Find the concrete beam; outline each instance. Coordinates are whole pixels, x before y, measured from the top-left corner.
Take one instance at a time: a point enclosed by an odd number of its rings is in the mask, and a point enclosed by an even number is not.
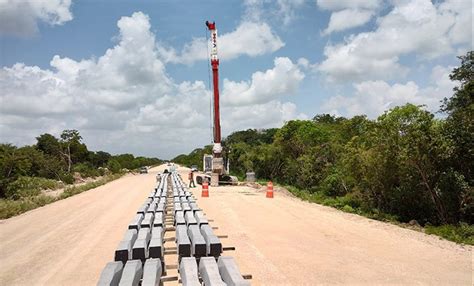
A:
[[[142,214],[137,214],[134,218],[129,225],[128,229],[134,229],[138,230],[140,229],[140,225],[144,217],[144,215]]]
[[[134,244],[133,246],[132,253],[132,259],[140,259],[143,263],[149,256],[148,246],[150,241],[151,236],[149,228],[141,228],[139,232],[138,233],[137,239]]]
[[[118,286],[123,270],[123,263],[119,261],[115,261],[117,262],[111,262],[107,263],[100,276],[99,280],[97,284],[99,286]]]
[[[143,276],[141,286],[156,286],[161,285],[161,283],[160,279],[163,271],[162,266],[161,260],[157,258],[158,259],[150,259],[146,260],[143,271]]]
[[[213,233],[212,228],[207,224],[205,224],[200,226],[201,233],[203,236],[206,242],[206,252],[208,256],[212,256],[217,257],[222,253],[222,245],[220,239]]]
[[[250,283],[243,278],[233,257],[225,256],[221,256],[218,260],[218,266],[219,272],[223,280],[227,285],[232,286],[250,286]]]
[[[153,224],[154,214],[149,212],[148,211],[145,215],[143,220],[140,225],[142,229],[143,228],[151,228]]]
[[[180,258],[181,257],[186,257],[191,256],[191,243],[189,237],[187,233],[187,227],[184,225],[178,225],[176,228],[176,234],[177,252]]]
[[[187,211],[189,212],[185,212],[185,218],[186,224],[189,228],[190,225],[197,225],[197,223],[196,219],[191,211]]]
[[[191,241],[191,251],[193,256],[198,257],[206,256],[206,243],[203,236],[202,235],[198,226],[196,225],[190,225],[188,228],[188,235]]]
[[[142,262],[139,260],[129,260],[125,265],[125,266],[123,270],[122,277],[120,281],[119,286],[138,286],[140,282],[143,272],[142,266]]]
[[[163,212],[162,214],[162,212],[159,212],[155,213],[155,215],[153,223],[153,227],[156,227],[161,226],[161,228],[164,224]]]
[[[205,286],[226,286],[221,277],[219,271],[216,261],[214,257],[202,257],[199,262],[199,272]]]
[[[198,277],[198,272],[196,260],[194,257],[186,257],[181,259],[179,270],[180,275],[183,286],[201,286],[201,284]]]
[[[137,236],[137,230],[135,229],[128,229],[123,239],[119,244],[115,251],[115,255],[114,260],[117,261],[122,261],[124,264],[128,260],[132,259],[132,249],[133,245],[136,240]]]

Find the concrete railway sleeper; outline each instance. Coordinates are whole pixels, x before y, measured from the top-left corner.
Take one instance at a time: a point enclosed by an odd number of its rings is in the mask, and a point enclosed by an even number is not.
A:
[[[219,237],[227,237],[215,235],[213,231],[216,227],[211,227],[204,213],[198,206],[193,196],[178,173],[172,173],[164,173],[157,177],[157,183],[154,189],[148,196],[138,210],[128,227],[123,238],[115,250],[114,261],[107,264],[102,272],[97,285],[162,285],[167,282],[178,280],[178,276],[166,276],[166,269],[177,269],[182,285],[250,285],[243,277],[251,279],[251,275],[241,276],[233,257],[221,257],[223,251],[234,247],[223,247]],[[177,256],[177,264],[164,265],[166,261],[170,259],[171,255]],[[176,246],[166,246],[174,241]]]

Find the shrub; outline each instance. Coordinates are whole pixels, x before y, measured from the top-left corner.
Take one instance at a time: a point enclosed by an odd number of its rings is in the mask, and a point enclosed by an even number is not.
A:
[[[65,183],[66,184],[73,184],[74,182],[74,178],[72,174],[68,173],[64,173],[60,175],[61,181]]]
[[[119,173],[121,169],[121,165],[120,164],[117,160],[113,159],[111,161],[110,159],[107,165],[107,168],[113,173]]]
[[[449,240],[459,243],[463,243],[471,245],[474,245],[474,225],[470,225],[465,223],[461,223],[458,225],[453,225],[431,226],[426,226],[424,231],[428,234],[434,234],[442,237]]]
[[[79,172],[81,175],[81,177],[96,177],[100,175],[100,172],[89,163],[78,163],[80,164],[76,164],[73,169],[75,172]]]
[[[62,186],[58,181],[39,177],[34,177],[20,176],[14,181],[8,185],[6,194],[7,198],[11,199],[15,199],[17,200],[21,198],[27,197],[31,197],[36,196],[40,194],[41,190],[46,189],[56,189]]]

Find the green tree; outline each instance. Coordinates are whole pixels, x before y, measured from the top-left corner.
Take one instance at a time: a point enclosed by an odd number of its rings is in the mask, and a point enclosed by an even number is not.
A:
[[[450,163],[456,171],[462,174],[471,185],[474,185],[474,130],[474,52],[470,51],[466,55],[458,57],[461,61],[461,65],[453,70],[450,76],[451,80],[460,82],[460,86],[454,88],[454,92],[453,96],[449,98],[445,98],[441,110],[448,114],[444,131],[445,136],[452,142],[453,148],[453,152]]]

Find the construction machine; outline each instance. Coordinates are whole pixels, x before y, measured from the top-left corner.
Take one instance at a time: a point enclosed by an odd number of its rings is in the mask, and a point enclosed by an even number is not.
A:
[[[213,142],[212,155],[204,155],[203,160],[203,169],[206,175],[200,175],[196,176],[197,183],[202,184],[203,180],[207,180],[213,186],[217,186],[220,184],[237,184],[237,177],[229,175],[229,161],[223,157],[223,148],[221,144],[220,108],[219,93],[219,74],[218,76],[219,61],[217,51],[217,31],[215,22],[206,21],[206,25],[210,33],[210,62],[212,67],[213,81]]]

